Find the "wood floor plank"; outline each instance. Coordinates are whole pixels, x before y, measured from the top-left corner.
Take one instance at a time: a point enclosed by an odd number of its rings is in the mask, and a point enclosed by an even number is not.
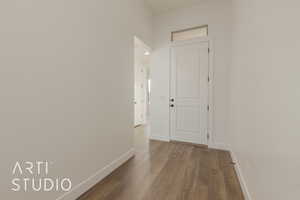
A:
[[[211,150],[210,153],[210,158],[211,172],[210,174],[208,188],[209,186],[209,196],[208,200],[229,200],[231,199],[227,199],[227,196],[223,174],[220,169],[220,163],[219,165],[218,155],[216,150]]]
[[[174,199],[176,188],[179,188],[181,183],[180,179],[183,177],[184,169],[184,164],[187,160],[188,154],[190,154],[192,149],[192,147],[187,148],[186,145],[175,144],[171,143],[170,145],[174,146],[173,152],[170,155],[167,162],[166,162],[164,167],[153,182],[150,188],[147,193],[143,196],[143,199],[148,200],[157,199],[163,199],[167,200],[170,199]]]
[[[218,151],[218,155],[221,165],[220,165],[222,173],[223,173],[225,184],[227,196],[227,199],[234,200],[244,199],[242,192],[236,173],[232,161],[231,157],[229,152],[223,151]]]
[[[180,190],[178,195],[176,199],[181,200],[207,200],[208,198],[208,186],[210,169],[209,164],[209,152],[207,149],[199,148],[193,148],[193,151],[191,155],[186,164],[185,172],[184,175],[185,175],[183,179],[182,180],[183,184],[182,188],[178,189]]]

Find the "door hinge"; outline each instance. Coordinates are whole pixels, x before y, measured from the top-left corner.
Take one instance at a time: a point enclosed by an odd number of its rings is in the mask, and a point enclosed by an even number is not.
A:
[[[209,105],[207,105],[207,109],[209,112],[210,108]]]
[[[208,53],[210,53],[210,48],[208,48]]]
[[[210,138],[210,136],[208,132],[207,134],[207,140],[211,139]]]
[[[208,82],[210,82],[210,77],[208,75]]]

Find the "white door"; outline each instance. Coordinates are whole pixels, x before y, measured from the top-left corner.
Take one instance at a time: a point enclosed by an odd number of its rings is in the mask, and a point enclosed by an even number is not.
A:
[[[209,47],[207,41],[187,41],[183,42],[174,43],[171,48],[171,80],[170,111],[170,122],[171,140],[200,144],[207,144],[208,111],[208,84],[209,62]]]
[[[134,101],[135,105],[135,126],[139,125],[146,124],[146,115],[147,101],[146,96],[147,98],[147,85],[146,68],[142,66],[138,66],[136,67],[135,78],[135,97]]]
[[[140,118],[141,124],[146,124],[146,120],[147,114],[146,115],[147,107],[147,74],[146,67],[142,67],[140,70],[141,75],[140,88],[140,105],[141,109]]]
[[[134,105],[134,126],[137,126],[141,124],[140,114],[141,112],[140,108],[141,108],[140,104],[139,91],[139,85],[135,84],[135,90]]]
[[[147,106],[148,102],[147,95],[147,83],[148,85],[147,78],[148,74],[147,71],[149,67],[150,61],[150,50],[142,41],[135,37],[134,40],[134,58],[135,80],[135,86],[134,84],[135,89],[134,93],[135,115],[135,122],[135,126],[139,125],[143,125],[147,123]]]
[[[135,126],[143,124],[142,123],[142,116],[141,116],[143,112],[142,111],[142,95],[141,97],[142,84],[141,79],[142,79],[141,75],[140,66],[136,66],[135,69],[135,100],[134,98],[135,104]]]

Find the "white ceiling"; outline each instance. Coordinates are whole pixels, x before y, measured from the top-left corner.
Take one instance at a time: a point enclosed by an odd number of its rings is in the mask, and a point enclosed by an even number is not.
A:
[[[145,0],[148,5],[152,10],[154,14],[161,14],[168,11],[177,9],[189,6],[196,4],[200,3],[198,2],[203,2],[203,0]]]

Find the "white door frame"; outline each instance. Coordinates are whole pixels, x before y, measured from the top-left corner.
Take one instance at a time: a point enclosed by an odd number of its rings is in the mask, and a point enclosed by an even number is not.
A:
[[[213,97],[214,76],[213,63],[214,59],[213,42],[212,38],[208,37],[200,37],[202,38],[190,39],[192,40],[176,41],[170,43],[169,54],[170,55],[169,60],[170,60],[169,65],[169,72],[170,76],[169,83],[170,86],[169,91],[169,98],[170,100],[171,88],[171,69],[172,65],[171,48],[175,46],[187,44],[191,44],[197,42],[207,42],[209,47],[209,60],[208,69],[209,73],[208,92],[208,104],[209,108],[208,113],[207,128],[208,134],[205,141],[204,140],[204,144],[210,146],[214,144],[213,120],[213,116],[214,110],[213,100],[214,96]],[[170,110],[169,113],[169,142],[171,139],[171,123]]]

